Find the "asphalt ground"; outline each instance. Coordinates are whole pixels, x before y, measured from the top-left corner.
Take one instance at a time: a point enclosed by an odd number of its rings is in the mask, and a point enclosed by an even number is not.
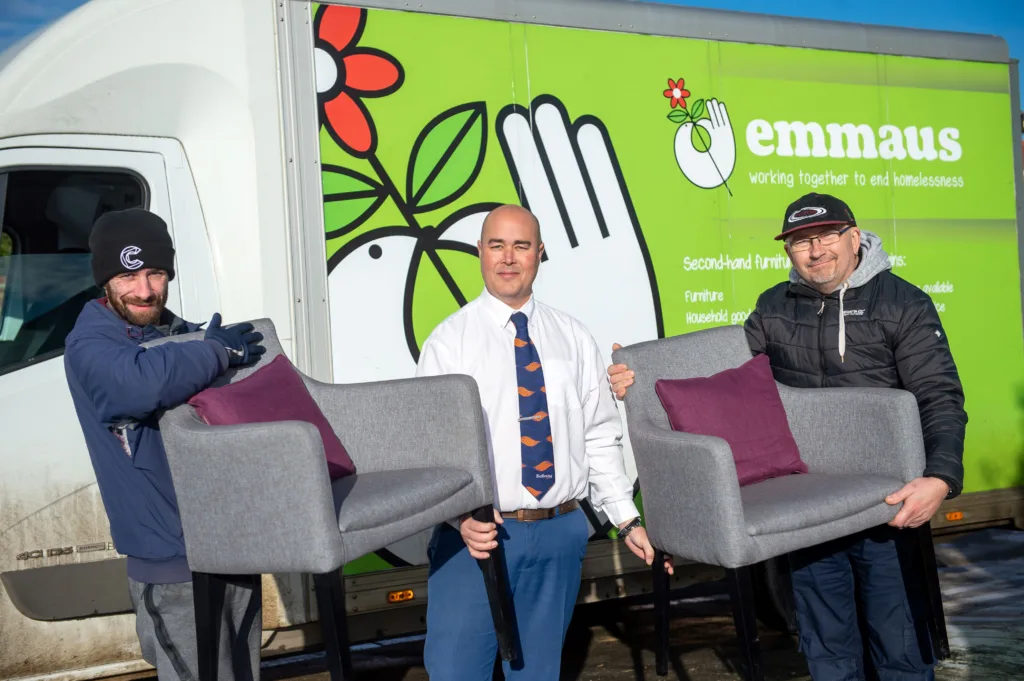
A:
[[[679,593],[672,610],[670,671],[666,678],[655,675],[653,615],[648,603],[600,603],[578,607],[567,635],[562,662],[562,681],[640,681],[664,678],[675,681],[741,681],[738,648],[725,584],[703,584]],[[944,541],[936,545],[952,657],[936,666],[936,681],[996,681],[1024,679],[1024,532],[992,528]],[[428,677],[422,665],[423,637],[418,636],[357,646],[352,650],[356,681],[426,681]],[[759,627],[765,681],[811,680],[792,634]],[[323,653],[314,652],[263,661],[261,681],[329,681]],[[155,679],[155,675],[137,675],[135,679]],[[494,679],[504,678],[497,665]]]

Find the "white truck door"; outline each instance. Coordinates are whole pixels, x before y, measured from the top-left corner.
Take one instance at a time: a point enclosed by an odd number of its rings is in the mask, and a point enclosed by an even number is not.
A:
[[[84,304],[101,294],[92,281],[88,237],[95,219],[104,212],[142,206],[165,218],[175,238],[175,215],[198,213],[198,201],[186,192],[173,201],[168,176],[184,166],[179,144],[169,140],[60,135],[0,140],[0,438],[0,580],[0,650],[21,649],[13,659],[1,655],[0,663],[33,659],[33,675],[93,664],[132,663],[137,645],[128,617],[113,615],[129,608],[123,564],[112,547],[108,523],[65,378],[63,362],[64,342]],[[190,313],[204,312],[215,306],[216,286],[208,294],[212,301],[195,291],[213,277],[212,268],[189,265],[194,281],[171,283],[167,306],[182,312],[182,289],[187,290]],[[0,678],[22,675],[0,664]],[[192,237],[182,238],[186,251]]]

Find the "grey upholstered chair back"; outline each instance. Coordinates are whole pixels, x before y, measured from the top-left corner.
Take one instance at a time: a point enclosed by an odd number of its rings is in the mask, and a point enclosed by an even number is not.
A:
[[[356,475],[330,482],[321,438],[313,424],[295,421],[211,427],[202,422],[188,403],[167,410],[159,419],[168,461],[174,479],[190,565],[198,572],[241,574],[279,572],[322,573],[450,518],[492,504],[493,491],[484,420],[477,387],[470,376],[452,375],[346,385],[323,383],[302,375],[307,388],[356,466]],[[241,380],[283,352],[272,322],[262,319],[251,322],[264,336],[266,351],[255,364],[225,372],[213,385],[218,386]],[[412,510],[404,517],[375,512],[395,502],[396,489],[406,493]],[[414,501],[431,497],[434,483],[451,487],[451,494],[420,509]],[[340,528],[358,507],[381,522]],[[202,339],[202,332],[161,339],[146,346]],[[376,485],[386,486],[385,492],[353,497],[357,488],[367,490]]]
[[[230,368],[221,376],[214,381],[213,386],[222,386],[242,379],[253,373],[267,364],[279,355],[285,354],[271,319],[263,318],[252,322],[256,330],[263,334],[264,339],[261,343],[267,351],[256,361],[243,367]],[[160,338],[146,343],[144,347],[152,347],[171,342],[184,342],[204,339],[205,329],[198,332]]]
[[[211,526],[211,503],[228,495],[240,496],[248,478],[263,478],[270,473],[258,465],[258,448],[270,441],[272,424],[266,424],[266,442],[260,440],[258,434],[252,432],[231,455],[238,457],[234,485],[227,489],[215,462],[195,454],[206,447],[204,441],[213,432],[202,423],[191,406],[184,403],[162,413],[160,424],[169,466],[176,485],[186,474],[195,484],[187,490],[176,489],[189,563],[194,571],[218,573],[303,572],[312,564],[328,565],[337,563],[343,553],[339,533],[326,533],[324,528],[337,528],[336,517],[322,444],[314,428],[308,424],[293,424],[290,447],[284,450],[292,463],[288,478],[277,481],[283,490],[303,490],[301,505],[290,500],[284,491],[276,498],[261,502],[258,514],[270,518],[285,518],[289,512],[296,516],[291,524],[264,522],[265,531],[249,540],[253,550],[247,555],[225,555],[222,532],[231,532],[233,528]],[[266,352],[254,362],[244,367],[230,368],[213,382],[214,388],[244,379],[283,353],[275,327],[269,319],[252,320],[255,330],[263,333]],[[167,337],[144,344],[151,348],[165,343],[203,340],[204,331]],[[300,542],[308,548],[308,554],[298,555],[280,550],[286,541]],[[247,426],[224,426],[216,430],[228,435]],[[275,556],[264,569],[251,569],[266,556]],[[278,534],[278,527],[289,529]]]
[[[881,502],[885,496],[922,473],[924,452],[916,400],[908,391],[890,389],[846,388],[797,389],[777,384],[795,441],[810,473],[838,476],[868,476],[872,494],[881,489],[877,504],[869,509],[814,526],[814,512],[799,506],[801,499],[795,485],[813,478],[779,478],[740,489],[729,444],[720,438],[673,431],[654,387],[657,379],[681,379],[708,376],[741,365],[752,357],[742,326],[726,326],[628,346],[613,353],[614,362],[627,364],[636,374],[625,400],[629,431],[647,514],[648,532],[654,544],[691,559],[732,568],[843,535],[890,520],[896,510]],[[792,517],[807,518],[807,526],[795,531],[750,534],[751,523],[768,512],[764,499],[792,508]],[[836,495],[840,495],[840,478],[834,478]],[[833,483],[821,481],[822,490]]]
[[[709,376],[730,368],[734,368],[751,359],[751,355],[744,330],[739,325],[706,329],[679,336],[635,344],[616,352],[617,361],[625,361],[635,373],[635,383],[629,389],[625,403],[628,421],[645,419],[662,428],[670,427],[667,416],[655,390],[655,380],[660,379],[680,379]]]
[[[256,361],[241,367],[233,367],[228,369],[212,383],[210,387],[218,387],[230,384],[245,378],[266,365],[279,355],[284,354],[283,348],[277,335],[275,326],[270,319],[262,318],[251,322],[257,331],[263,334],[264,338],[261,342],[266,351]],[[167,411],[162,418],[179,427],[188,421],[197,420],[195,410],[186,403]],[[170,342],[185,342],[203,340],[205,333],[205,329],[194,333],[171,336],[157,339],[144,344],[145,347],[153,347]]]
[[[232,367],[228,369],[212,383],[210,387],[219,387],[240,381],[266,365],[279,355],[284,354],[276,329],[271,320],[264,318],[251,322],[257,330],[265,336],[261,343],[266,350],[256,361],[241,367]],[[161,421],[175,427],[187,426],[189,422],[198,421],[195,410],[189,404],[185,403],[167,411],[161,418]],[[170,342],[186,342],[204,339],[205,329],[197,332],[164,337],[145,343],[144,347],[153,347]]]

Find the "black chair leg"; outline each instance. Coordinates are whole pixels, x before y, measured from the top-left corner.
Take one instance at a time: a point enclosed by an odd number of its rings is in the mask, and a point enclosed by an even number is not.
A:
[[[652,568],[653,590],[653,599],[655,618],[655,628],[656,640],[655,644],[656,662],[656,675],[665,677],[668,673],[670,646],[669,640],[670,620],[670,577],[665,567],[666,553],[656,549]]]
[[[498,542],[498,548],[491,551],[488,558],[477,561],[482,571],[498,644],[499,654],[502,660],[510,662],[516,659],[518,650],[514,616],[502,543]],[[480,522],[494,522],[494,509],[489,505],[475,510],[471,517]]]
[[[744,566],[726,570],[730,591],[734,619],[741,656],[744,668],[743,673],[745,681],[763,681],[763,676],[756,618],[756,606],[753,585],[752,566]]]
[[[926,585],[928,604],[928,625],[935,656],[939,660],[944,660],[950,658],[950,652],[943,608],[941,591],[930,523],[926,523],[917,529],[917,536],[920,557]]]
[[[353,679],[346,614],[344,578],[340,569],[331,572],[313,575],[322,634],[331,681],[344,681]]]
[[[195,618],[196,622],[198,681],[217,681],[218,672],[220,633],[221,620],[225,601],[227,583],[223,577],[209,573],[193,572],[192,577]]]
[[[232,658],[235,671],[234,675],[235,681],[260,681],[260,635],[262,631],[262,622],[260,617],[262,602],[262,578],[260,574],[242,576],[238,581],[239,585],[250,589],[249,599],[242,619],[236,632],[236,640],[232,642],[233,650]],[[255,659],[249,642],[254,637],[256,641]]]

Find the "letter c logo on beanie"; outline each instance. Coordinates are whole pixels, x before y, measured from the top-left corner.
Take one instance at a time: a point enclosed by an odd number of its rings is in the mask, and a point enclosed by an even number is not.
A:
[[[127,269],[133,271],[138,269],[144,265],[143,261],[132,258],[141,252],[141,248],[131,245],[124,248],[120,254],[120,261],[122,266]]]

